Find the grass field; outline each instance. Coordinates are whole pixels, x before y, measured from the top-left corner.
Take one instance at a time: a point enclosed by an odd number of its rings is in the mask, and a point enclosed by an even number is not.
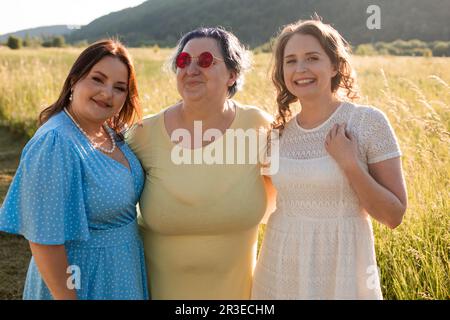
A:
[[[450,299],[450,93],[450,58],[380,57],[354,57],[362,93],[361,103],[373,105],[386,112],[397,134],[404,155],[403,164],[407,181],[409,205],[403,224],[394,231],[374,222],[377,258],[381,273],[383,294],[385,299]],[[0,50],[0,118],[3,124],[17,132],[30,136],[36,128],[36,117],[41,107],[47,105],[55,100],[71,65],[79,53],[80,49],[48,49],[12,51],[4,48]],[[146,114],[155,112],[179,100],[173,75],[161,70],[169,51],[149,49],[131,49],[135,61],[142,103]],[[0,299],[20,298],[20,292],[29,253],[25,242],[19,238],[0,233]],[[270,112],[274,112],[275,94],[268,76],[269,54],[254,55],[254,69],[248,74],[245,88],[235,98],[241,102],[256,105]],[[3,130],[0,134],[16,141],[0,140],[0,162],[2,152],[8,155],[8,148],[12,148],[7,161],[1,163],[0,199],[3,199],[6,188],[13,174],[18,152],[22,145]]]
[[[0,299],[21,299],[23,287],[29,261],[31,254],[29,251],[28,243],[21,237],[0,232]],[[13,134],[4,127],[0,127],[0,203],[3,202],[5,194],[17,167],[21,150],[26,142],[27,139],[16,134]]]

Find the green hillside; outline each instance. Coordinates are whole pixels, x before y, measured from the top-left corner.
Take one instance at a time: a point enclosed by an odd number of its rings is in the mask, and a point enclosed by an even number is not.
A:
[[[450,1],[446,0],[323,0],[167,0],[149,0],[139,6],[116,12],[99,18],[69,35],[69,41],[87,40],[91,42],[106,36],[118,36],[126,43],[133,46],[157,44],[161,46],[173,46],[182,33],[199,26],[221,25],[230,29],[244,42],[253,47],[260,45],[268,41],[282,25],[301,19],[309,18],[316,11],[325,21],[332,24],[354,45],[369,42],[417,39],[425,41],[450,40]],[[381,30],[369,30],[365,24],[370,15],[367,11],[368,5],[378,5],[381,10]]]

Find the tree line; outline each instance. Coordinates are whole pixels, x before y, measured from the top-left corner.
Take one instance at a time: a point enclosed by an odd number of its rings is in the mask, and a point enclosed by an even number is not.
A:
[[[407,41],[399,39],[392,42],[380,42],[361,44],[353,48],[354,54],[367,56],[376,55],[414,56],[432,57],[431,56],[441,57],[445,56],[450,57],[450,41],[437,41],[427,42],[416,39]],[[70,46],[79,47],[84,47],[88,45],[88,41],[82,41],[72,44],[67,44],[63,35],[58,36],[48,37],[43,39],[39,37],[30,37],[26,36],[24,39],[14,36],[10,36],[5,44],[8,48],[16,50],[25,47],[35,48],[39,47],[50,48],[50,47],[59,48]],[[252,50],[257,54],[261,52],[271,52],[271,47],[274,39]],[[152,48],[158,45],[153,45]]]
[[[403,40],[399,39],[391,42],[386,42],[378,41],[380,42],[362,44],[352,47],[352,52],[356,55],[370,56],[377,55],[411,56],[418,56],[429,57],[433,56],[438,57],[450,57],[450,41],[435,41],[427,42],[415,39],[411,40]],[[256,53],[265,52],[271,52],[274,39],[270,39],[272,40],[252,50]]]
[[[31,37],[27,35],[23,38],[15,36],[9,36],[6,42],[2,44],[14,50],[20,49],[23,47],[36,48],[40,47],[49,48],[53,47],[54,48],[61,48],[69,46],[84,47],[88,45],[88,41],[80,41],[75,43],[69,44],[66,41],[65,37],[61,35],[57,36],[37,37]]]
[[[433,56],[440,57],[445,56],[450,57],[450,41],[440,41],[426,42],[415,39],[407,41],[401,40],[396,40],[392,42],[378,42],[371,44],[372,43],[358,45],[353,52],[358,55],[386,55],[409,56],[423,56],[428,57]]]

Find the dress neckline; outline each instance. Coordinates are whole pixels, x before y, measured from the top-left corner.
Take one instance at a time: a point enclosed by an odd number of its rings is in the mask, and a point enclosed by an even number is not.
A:
[[[133,175],[133,171],[131,162],[125,148],[123,148],[124,144],[121,141],[117,143],[117,148],[121,151],[128,163],[129,167],[126,166],[120,162],[105,154],[99,150],[92,146],[92,144],[87,137],[83,134],[81,132],[70,117],[63,111],[60,113],[62,113],[66,120],[70,122],[72,126],[76,128],[78,133],[82,140],[88,144],[94,151],[95,153],[100,155],[102,158],[106,158],[128,172],[131,175]],[[110,127],[106,126],[105,129],[113,133],[114,140],[118,140],[116,134]]]
[[[238,119],[240,112],[240,108],[238,104],[234,101],[232,101],[235,107],[235,114],[233,120],[229,126],[222,135],[213,141],[208,144],[207,145],[195,148],[186,148],[172,141],[165,124],[165,114],[167,110],[168,109],[162,110],[160,116],[160,127],[162,131],[163,135],[169,143],[170,145],[174,146],[178,146],[178,145],[184,150],[193,152],[197,150],[204,150],[204,149],[209,147],[218,141],[224,139],[222,138],[226,135],[226,131],[230,129],[234,129],[238,121]]]
[[[313,128],[308,129],[301,127],[297,120],[297,114],[293,119],[297,128],[304,132],[314,132],[319,130],[331,121],[340,110],[342,109],[346,102],[345,101],[341,102],[334,112],[324,121],[320,124]]]

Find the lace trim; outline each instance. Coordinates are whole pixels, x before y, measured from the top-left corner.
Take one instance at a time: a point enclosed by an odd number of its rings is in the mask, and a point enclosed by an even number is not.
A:
[[[313,159],[323,157],[328,155],[324,144],[327,134],[335,124],[345,123],[349,124],[347,128],[356,138],[358,143],[359,158],[365,163],[372,163],[381,161],[401,155],[399,145],[394,132],[385,114],[379,110],[371,107],[354,105],[350,103],[344,103],[327,121],[324,125],[317,130],[311,132],[301,129],[296,122],[295,117],[289,121],[283,134],[280,141],[280,156],[292,159]]]

